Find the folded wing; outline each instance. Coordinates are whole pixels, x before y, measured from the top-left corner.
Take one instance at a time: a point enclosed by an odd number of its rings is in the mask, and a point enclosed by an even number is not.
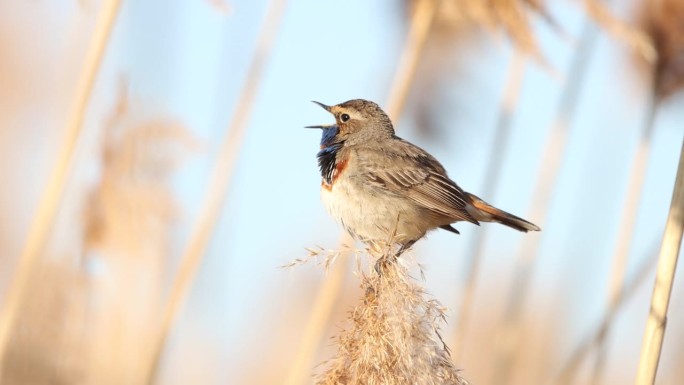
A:
[[[415,146],[408,144],[412,147],[402,152],[386,153],[382,156],[388,156],[392,163],[390,167],[381,168],[375,167],[364,167],[367,173],[364,178],[374,187],[396,193],[406,197],[423,207],[441,215],[452,218],[456,221],[461,220],[479,224],[466,210],[466,205],[469,201],[465,192],[455,183],[448,178],[442,166],[431,156]]]

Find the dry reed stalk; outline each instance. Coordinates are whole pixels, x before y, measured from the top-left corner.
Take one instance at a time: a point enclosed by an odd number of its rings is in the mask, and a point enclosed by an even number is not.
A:
[[[613,306],[623,284],[630,244],[634,230],[643,182],[645,177],[647,161],[656,113],[661,101],[678,91],[684,84],[684,27],[680,21],[684,14],[684,5],[679,1],[666,0],[657,3],[644,10],[644,28],[653,43],[654,52],[650,55],[645,54],[638,44],[634,44],[639,55],[646,58],[648,63],[652,65],[651,73],[652,91],[650,97],[646,120],[644,124],[641,138],[631,171],[627,196],[619,229],[609,289],[609,306]],[[608,325],[601,335],[598,344],[599,349],[594,368],[592,383],[599,383],[604,368],[606,343],[610,331]]]
[[[25,245],[19,258],[17,267],[5,298],[5,303],[0,321],[0,379],[5,353],[8,347],[9,335],[15,321],[21,302],[28,287],[29,278],[43,249],[56,216],[68,179],[77,143],[90,97],[120,5],[120,0],[108,0],[102,6],[84,64],[83,70],[76,88],[76,95],[72,109],[70,113],[59,155],[50,178],[42,196]]]
[[[532,200],[533,204],[526,218],[543,226],[567,146],[567,139],[583,82],[590,56],[596,40],[597,29],[588,21],[584,22],[578,47],[573,57],[565,85],[561,93],[558,110],[545,145]],[[517,356],[520,344],[520,336],[523,308],[533,273],[533,268],[537,258],[539,243],[542,237],[533,235],[524,238],[517,260],[513,281],[499,333],[499,342],[496,348],[492,384],[506,384],[512,378],[510,374]]]
[[[655,283],[643,339],[641,354],[636,380],[637,385],[654,384],[662,347],[666,325],[668,308],[684,229],[684,142],[683,140],[672,200],[660,251]]]
[[[492,200],[496,193],[507,146],[510,135],[510,128],[514,111],[517,107],[522,88],[526,64],[526,60],[522,52],[516,50],[511,58],[495,131],[494,138],[485,175],[485,182],[481,189],[482,195],[486,199]],[[452,347],[455,361],[458,362],[464,346],[479,268],[484,250],[485,238],[487,228],[484,227],[475,233],[466,256],[465,269],[465,283],[460,295],[461,301],[459,308],[456,325],[455,341]]]
[[[429,298],[424,289],[409,276],[409,270],[403,258],[394,259],[394,248],[386,247],[368,248],[369,260],[369,273],[359,270],[362,282],[361,287],[365,294],[361,302],[349,315],[348,320],[351,326],[337,338],[338,352],[336,357],[327,362],[327,368],[317,381],[318,385],[360,385],[365,384],[402,385],[464,385],[468,383],[460,375],[450,356],[449,351],[440,334],[441,325],[445,320],[444,308],[436,300]]]
[[[597,345],[607,329],[613,322],[619,312],[644,284],[655,266],[657,261],[657,248],[654,248],[636,269],[636,274],[624,283],[616,298],[614,306],[607,307],[597,326],[583,338],[577,346],[572,352],[567,360],[552,383],[563,385],[570,385],[574,380],[580,365],[585,356]]]
[[[616,243],[613,255],[613,261],[607,295],[607,305],[610,310],[618,305],[623,289],[630,248],[637,223],[638,210],[640,206],[650,151],[657,106],[655,99],[652,97],[647,108],[645,120],[643,124],[640,140],[630,170],[626,198],[623,206],[621,219],[616,239]],[[606,324],[604,329],[599,333],[599,337],[596,342],[597,352],[592,375],[592,384],[601,383],[602,374],[605,368],[607,342],[610,337],[610,324]]]
[[[252,61],[232,119],[229,124],[227,134],[222,143],[210,177],[209,183],[198,218],[191,232],[190,240],[181,258],[180,266],[172,284],[169,296],[164,307],[158,333],[153,344],[154,356],[149,364],[148,373],[149,383],[153,385],[167,338],[177,315],[181,308],[198,270],[215,227],[219,219],[235,169],[236,162],[263,74],[264,69],[272,51],[286,8],[287,0],[270,0],[266,16],[263,22]]]
[[[324,336],[325,327],[329,322],[334,304],[339,296],[346,278],[348,266],[342,263],[338,263],[333,265],[330,279],[326,279],[323,283],[314,304],[314,308],[307,322],[307,328],[297,353],[286,378],[286,384],[291,385],[300,384],[304,382],[310,371],[314,357]],[[411,23],[405,45],[395,74],[387,104],[387,112],[396,124],[399,119],[415,76],[416,70],[434,19],[436,9],[440,0],[419,0],[416,5],[411,19]],[[340,245],[354,245],[354,240],[345,231],[341,236]],[[343,260],[347,259],[349,252],[341,254]]]
[[[411,23],[409,31],[399,63],[397,67],[387,100],[386,107],[389,116],[397,122],[403,109],[411,86],[414,80],[418,63],[422,55],[427,39],[435,18],[436,11],[443,0],[417,0],[411,18]]]

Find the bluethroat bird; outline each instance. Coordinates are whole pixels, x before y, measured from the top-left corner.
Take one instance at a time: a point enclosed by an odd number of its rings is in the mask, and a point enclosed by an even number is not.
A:
[[[321,197],[328,212],[356,239],[368,244],[385,242],[392,228],[396,233],[393,241],[401,246],[397,255],[410,247],[429,231],[439,228],[459,234],[450,224],[461,221],[466,221],[477,225],[481,222],[497,222],[522,232],[539,231],[539,227],[523,219],[496,208],[474,195],[465,191],[449,178],[444,167],[429,153],[396,135],[390,118],[376,103],[357,98],[331,107],[314,101],[335,117],[336,124],[312,126],[306,128],[322,128],[322,139],[317,157],[322,178]]]

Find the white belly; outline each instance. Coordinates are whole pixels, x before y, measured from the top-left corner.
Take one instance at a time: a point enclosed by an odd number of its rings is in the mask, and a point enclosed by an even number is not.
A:
[[[321,199],[328,212],[355,238],[364,242],[382,242],[390,240],[395,227],[398,232],[392,241],[399,243],[411,240],[416,240],[424,236],[427,231],[435,227],[433,218],[428,218],[424,210],[405,200],[391,195],[379,195],[372,190],[356,184],[344,177],[340,177],[330,189],[324,185],[321,189]]]

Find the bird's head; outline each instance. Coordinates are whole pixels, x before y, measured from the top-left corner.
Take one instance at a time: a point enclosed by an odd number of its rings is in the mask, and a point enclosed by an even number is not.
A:
[[[394,130],[391,121],[387,115],[376,103],[361,99],[355,99],[333,106],[328,106],[318,102],[313,101],[335,117],[336,123],[329,125],[308,126],[307,128],[319,128],[323,130],[323,134],[321,142],[321,147],[326,147],[334,144],[343,143],[349,145],[380,140],[394,136]]]

